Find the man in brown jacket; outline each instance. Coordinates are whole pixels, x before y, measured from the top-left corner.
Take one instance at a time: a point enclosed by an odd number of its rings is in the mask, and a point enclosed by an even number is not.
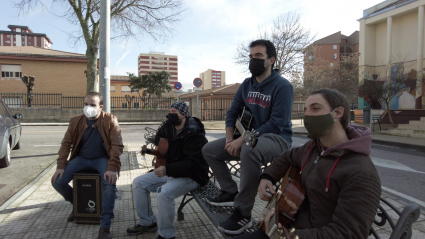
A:
[[[379,176],[370,157],[371,149],[371,134],[369,128],[349,125],[350,116],[349,105],[345,97],[336,90],[326,89],[320,89],[311,93],[305,104],[305,114],[304,123],[311,139],[304,146],[293,148],[274,160],[272,164],[264,170],[258,190],[261,200],[268,200],[272,197],[267,193],[266,188],[274,195],[273,184],[279,181],[291,165],[301,169],[302,184],[306,187],[306,198],[297,215],[294,223],[290,225],[293,229],[290,238],[310,239],[317,238],[342,238],[359,239],[368,237],[380,201],[381,187]],[[268,238],[264,233],[258,231],[253,234],[241,236],[241,238]]]
[[[123,146],[120,128],[116,117],[108,113],[102,111],[103,105],[103,96],[95,91],[87,94],[84,100],[84,114],[77,115],[70,120],[69,126],[62,141],[57,162],[57,169],[51,180],[52,184],[56,191],[62,195],[66,200],[73,204],[73,191],[69,184],[73,177],[73,173],[90,169],[98,171],[101,176],[102,180],[103,193],[102,198],[102,213],[100,217],[101,223],[100,222],[99,238],[112,238],[110,234],[111,220],[114,216],[113,209],[114,209],[117,174],[120,170],[121,164],[119,158],[123,151]],[[73,213],[68,218],[69,222],[74,220]],[[71,151],[71,155],[68,162],[68,156]]]

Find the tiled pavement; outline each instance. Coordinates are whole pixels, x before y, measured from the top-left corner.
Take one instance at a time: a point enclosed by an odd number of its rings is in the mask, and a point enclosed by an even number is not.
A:
[[[51,186],[50,179],[54,172],[56,167],[52,165],[26,187],[0,207],[0,238],[14,238],[18,239],[25,238],[38,238],[42,239],[49,238],[97,238],[99,225],[67,223],[66,218],[72,210],[71,205],[62,198]],[[117,183],[117,188],[122,191],[121,200],[116,200],[115,211],[115,217],[113,221],[111,231],[114,238],[141,238],[145,239],[156,238],[157,233],[148,233],[135,236],[129,236],[125,233],[126,228],[138,223],[134,208],[131,185],[134,178],[150,170],[151,160],[149,156],[144,160],[136,152],[141,145],[133,145],[126,145],[126,150],[121,157],[122,163],[122,169],[120,177]],[[176,220],[175,222],[178,232],[177,238],[223,238],[193,199],[183,210],[185,214],[185,220],[180,222]],[[425,238],[425,216],[421,215],[413,228],[413,238]],[[253,214],[255,218],[259,217],[263,210],[265,203],[257,198]],[[401,209],[408,203],[393,198],[387,194],[382,195]],[[382,238],[389,238],[388,225],[378,231]],[[156,196],[152,194],[153,212],[157,213]],[[176,199],[176,211],[179,204],[182,197]],[[388,213],[394,216],[394,211]]]

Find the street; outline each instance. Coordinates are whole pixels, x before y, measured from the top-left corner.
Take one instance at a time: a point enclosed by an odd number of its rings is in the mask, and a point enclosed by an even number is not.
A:
[[[12,151],[12,156],[11,165],[7,168],[0,169],[0,205],[2,204],[50,165],[55,162],[60,143],[68,126],[24,126],[23,129],[21,143],[21,149]],[[380,175],[383,191],[391,193],[395,196],[408,202],[415,202],[425,209],[425,192],[423,189],[425,186],[425,158],[422,152],[411,150],[384,146],[373,144],[371,157]],[[124,145],[138,144],[139,145],[144,144],[143,134],[146,132],[145,127],[157,128],[159,125],[121,125]],[[225,136],[224,130],[207,130],[207,137],[209,141]],[[294,135],[292,147],[300,146],[305,143],[308,139],[305,135]]]

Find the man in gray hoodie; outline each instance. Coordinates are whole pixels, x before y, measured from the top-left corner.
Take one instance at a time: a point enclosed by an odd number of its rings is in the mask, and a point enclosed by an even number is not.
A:
[[[293,148],[274,160],[272,164],[268,167],[260,177],[261,181],[258,189],[261,200],[268,200],[272,197],[266,192],[266,188],[274,195],[273,185],[280,180],[291,165],[301,169],[301,182],[306,190],[306,199],[297,214],[295,222],[289,226],[294,229],[291,234],[291,238],[367,238],[379,205],[381,190],[380,178],[370,157],[371,149],[371,134],[369,128],[349,125],[350,114],[348,102],[344,96],[336,90],[326,89],[320,89],[311,93],[305,104],[305,113],[304,124],[309,133],[310,141],[300,147]],[[268,238],[261,232],[257,231],[254,235],[246,235],[240,238]]]

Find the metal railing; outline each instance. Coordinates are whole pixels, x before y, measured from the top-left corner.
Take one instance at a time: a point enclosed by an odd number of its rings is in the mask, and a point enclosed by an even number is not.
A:
[[[27,107],[56,107],[67,110],[68,109],[80,109],[84,107],[84,96],[63,96],[62,93],[36,93],[30,94],[24,93],[0,93],[0,99],[4,101],[10,108]],[[175,100],[173,97],[139,97],[133,96],[129,97],[123,96],[111,96],[111,109],[121,110],[167,110]]]

